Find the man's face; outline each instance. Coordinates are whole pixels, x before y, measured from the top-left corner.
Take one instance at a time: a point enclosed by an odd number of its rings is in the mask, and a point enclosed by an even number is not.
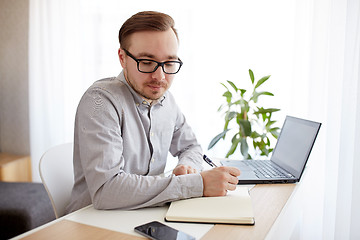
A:
[[[125,49],[138,59],[149,59],[161,62],[173,60],[178,60],[177,52],[178,50],[178,42],[175,34],[172,29],[170,29],[164,32],[148,31],[137,32],[130,35],[129,48]],[[127,82],[135,91],[148,101],[156,100],[163,96],[166,90],[170,88],[175,74],[165,74],[160,66],[158,68],[154,73],[142,73],[138,71],[136,61],[130,57],[126,55],[123,49],[119,49],[119,56],[120,62],[124,70],[124,74]]]

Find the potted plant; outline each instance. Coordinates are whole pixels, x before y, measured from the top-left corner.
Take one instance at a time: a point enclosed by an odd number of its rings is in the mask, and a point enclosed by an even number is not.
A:
[[[270,75],[263,77],[255,82],[254,72],[249,68],[249,73],[252,86],[252,90],[249,95],[247,90],[237,87],[236,84],[231,81],[227,81],[227,83],[221,83],[225,88],[226,90],[223,95],[227,101],[219,107],[218,111],[220,112],[224,111],[225,121],[224,127],[222,132],[214,137],[209,144],[208,149],[212,148],[218,143],[220,139],[225,139],[226,135],[232,131],[231,146],[226,155],[226,159],[233,154],[239,145],[241,154],[245,159],[254,159],[255,156],[267,156],[274,150],[271,146],[271,138],[277,139],[279,134],[279,127],[275,127],[276,121],[272,119],[272,114],[281,110],[276,108],[266,108],[259,106],[258,100],[260,96],[275,96],[271,92],[265,91],[260,91],[257,89],[270,78]],[[249,142],[252,141],[253,148],[253,152],[249,154]],[[235,126],[235,129],[230,128],[230,126]]]

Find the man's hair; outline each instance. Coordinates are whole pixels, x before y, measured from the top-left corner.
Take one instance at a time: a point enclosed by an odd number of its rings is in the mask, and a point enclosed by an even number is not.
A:
[[[144,11],[138,13],[134,15],[124,22],[124,23],[120,29],[118,38],[119,38],[120,47],[127,50],[130,44],[128,39],[131,34],[136,32],[145,31],[166,31],[171,28],[174,32],[178,40],[178,35],[176,30],[174,27],[175,23],[172,17],[166,14],[158,12],[152,11]]]

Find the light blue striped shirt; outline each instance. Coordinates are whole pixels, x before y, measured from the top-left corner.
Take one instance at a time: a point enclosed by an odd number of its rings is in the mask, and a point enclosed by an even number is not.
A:
[[[78,106],[75,122],[74,141],[74,168],[75,180],[70,203],[66,211],[70,212],[91,204],[98,209],[133,209],[151,206],[157,206],[173,200],[203,196],[203,185],[202,178],[199,173],[176,176],[163,177],[158,175],[164,173],[168,152],[179,158],[178,164],[190,165],[200,172],[202,163],[202,150],[196,139],[194,134],[177,105],[171,93],[167,91],[161,99],[150,104],[135,92],[127,83],[122,72],[118,77],[104,79],[96,82],[85,92]]]

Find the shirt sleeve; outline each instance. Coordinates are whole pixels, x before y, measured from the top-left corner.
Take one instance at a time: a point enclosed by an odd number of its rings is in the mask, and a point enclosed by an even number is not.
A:
[[[80,102],[77,113],[75,133],[79,150],[79,157],[84,176],[87,184],[93,205],[97,209],[133,209],[151,206],[157,206],[173,200],[202,196],[203,186],[201,174],[187,174],[189,175],[163,177],[157,176],[145,176],[124,171],[125,161],[129,161],[132,159],[124,159],[123,150],[122,128],[120,123],[123,112],[109,93],[100,89],[87,91]],[[181,125],[177,134],[177,140],[186,140],[186,131],[185,125]],[[183,151],[179,155],[184,158],[183,162],[192,162],[192,152]],[[194,149],[191,145],[188,150]],[[182,145],[175,147],[181,149]]]

